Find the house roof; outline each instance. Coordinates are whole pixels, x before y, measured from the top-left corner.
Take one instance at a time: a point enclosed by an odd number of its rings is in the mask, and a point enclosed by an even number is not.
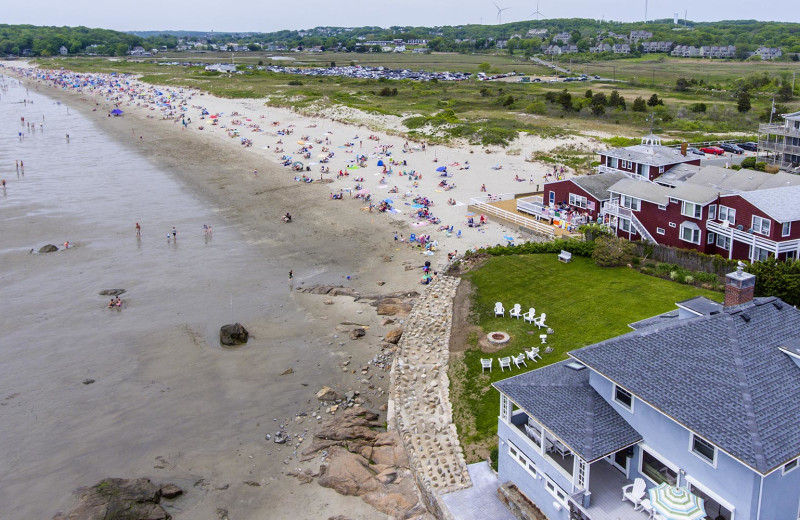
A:
[[[610,199],[610,194],[608,190],[613,184],[626,177],[622,172],[610,172],[601,174],[572,177],[571,181],[599,201]]]
[[[673,309],[673,310],[629,324],[629,327],[636,330],[653,325],[664,323],[670,323],[678,319],[679,319],[679,309]]]
[[[796,112],[787,114],[782,114],[782,117],[785,119],[793,119],[800,118],[800,111]]]
[[[587,462],[591,462],[636,443],[643,439],[594,389],[589,383],[590,369],[575,370],[567,366],[571,361],[563,361],[494,383],[494,387],[507,396],[556,436],[570,449]]]
[[[771,179],[773,175],[769,173],[746,169],[738,170],[734,170],[716,166],[705,166],[699,170],[696,174],[686,179],[686,184],[706,186],[722,192],[735,192],[756,190],[760,188],[763,184]]]
[[[665,166],[671,164],[693,161],[697,160],[697,158],[682,155],[678,149],[663,146],[635,145],[622,148],[617,148],[605,151],[599,152],[600,154],[625,160],[629,160],[634,162],[657,166]]]
[[[761,474],[766,474],[800,455],[800,369],[780,347],[796,340],[800,334],[800,312],[776,298],[757,298],[751,302],[707,315],[648,326],[618,337],[571,352],[571,356],[620,386]]]
[[[654,182],[671,186],[675,186],[683,182],[688,178],[696,174],[700,170],[700,166],[691,164],[680,164],[671,168],[657,178]]]
[[[671,189],[646,181],[627,178],[623,178],[609,188],[609,191],[623,194],[658,204],[668,204],[668,192],[672,191]]]
[[[687,309],[699,315],[706,315],[723,310],[723,305],[718,302],[714,301],[702,296],[698,296],[675,303],[677,306]]]
[[[790,222],[800,220],[800,187],[799,185],[753,191],[739,194],[746,200],[774,219],[779,222]]]

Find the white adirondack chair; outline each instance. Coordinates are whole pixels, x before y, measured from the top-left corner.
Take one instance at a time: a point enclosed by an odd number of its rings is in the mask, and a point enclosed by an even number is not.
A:
[[[542,359],[539,353],[540,349],[539,347],[532,347],[530,350],[526,351],[526,355],[528,359],[534,361],[532,362],[537,362],[537,360]]]
[[[495,316],[504,316],[505,310],[501,302],[496,302],[494,310]]]
[[[641,502],[645,496],[646,490],[646,482],[641,478],[635,478],[634,483],[622,487],[623,496],[622,501],[628,500],[632,502],[635,508],[639,507]]]
[[[535,318],[535,308],[529,308],[528,312],[523,314],[523,318],[525,322],[532,323],[534,323],[533,322]]]
[[[540,317],[535,319],[534,318],[534,323],[537,327],[538,328],[547,327],[546,322],[545,324],[546,317],[546,313],[542,313]]]
[[[517,368],[521,368],[520,365],[524,365],[527,369],[527,365],[525,362],[525,354],[522,353],[517,356],[512,357],[513,364],[514,363],[517,367]]]
[[[491,372],[493,360],[493,358],[489,358],[487,359],[481,358],[480,360],[482,368],[482,373],[486,369],[488,368]]]
[[[516,318],[518,319],[522,316],[521,309],[521,305],[519,304],[515,304],[511,310],[509,312],[510,317]]]
[[[501,358],[498,358],[499,364],[502,372],[503,370],[504,372],[504,368],[509,368],[510,371],[511,369],[511,358],[509,357],[505,357]]]

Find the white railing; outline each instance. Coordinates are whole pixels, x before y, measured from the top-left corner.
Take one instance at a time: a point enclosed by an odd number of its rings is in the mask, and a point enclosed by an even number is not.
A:
[[[763,124],[759,126],[759,133],[778,135],[791,136],[796,136],[800,137],[800,129],[795,128],[791,127],[787,128],[784,124]]]
[[[515,199],[516,195],[515,193],[503,193],[505,194],[492,195],[473,197],[469,200],[474,200],[480,202],[495,202]]]
[[[654,238],[644,226],[637,218],[634,213],[631,213],[631,221],[634,227],[645,240],[651,243],[657,244],[657,242]]]
[[[768,250],[776,254],[800,250],[800,239],[796,239],[777,242],[755,233],[737,229],[734,225],[727,225],[716,221],[706,220],[706,230],[746,244]]]
[[[497,217],[513,224],[519,226],[550,236],[554,236],[555,232],[553,227],[531,218],[524,217],[497,207],[482,201],[481,199],[488,200],[488,197],[481,197],[479,198],[471,198],[469,205],[474,207],[481,212]],[[491,200],[497,200],[493,196]]]
[[[658,243],[651,234],[639,220],[631,209],[619,205],[618,203],[609,201],[603,204],[602,213],[608,215],[624,218],[629,220],[638,233],[647,241],[651,243]]]

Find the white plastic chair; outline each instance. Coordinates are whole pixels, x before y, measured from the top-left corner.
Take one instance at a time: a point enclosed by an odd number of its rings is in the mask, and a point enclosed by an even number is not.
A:
[[[540,317],[535,319],[533,323],[537,326],[537,328],[547,327],[546,322],[545,324],[546,317],[546,313],[542,313]]]
[[[509,312],[510,317],[516,318],[518,319],[522,316],[521,309],[521,305],[519,304],[515,304],[511,310]]]
[[[503,370],[504,372],[504,368],[509,368],[510,371],[511,369],[511,358],[509,357],[505,357],[501,358],[498,358],[499,364],[502,372]]]
[[[501,302],[496,302],[494,310],[495,316],[504,316],[505,310]]]
[[[537,362],[537,360],[542,359],[539,353],[540,349],[539,347],[533,347],[528,351],[526,351],[526,355],[528,359],[534,361],[532,362]]]
[[[644,499],[646,491],[646,482],[641,478],[635,478],[634,483],[622,487],[623,496],[622,501],[628,500],[632,502],[635,508],[639,507],[640,503]]]
[[[517,368],[521,368],[520,365],[524,365],[527,369],[527,365],[525,362],[525,354],[522,353],[517,356],[512,357],[513,364],[514,363],[517,367]]]
[[[634,507],[634,510],[639,510],[646,513],[652,518],[655,512],[649,498],[645,498],[640,501],[638,506]]]
[[[532,324],[535,318],[535,308],[529,308],[528,312],[523,314],[524,321]]]
[[[482,358],[480,360],[482,368],[482,373],[486,369],[488,368],[491,373],[492,368],[493,358],[486,359]]]

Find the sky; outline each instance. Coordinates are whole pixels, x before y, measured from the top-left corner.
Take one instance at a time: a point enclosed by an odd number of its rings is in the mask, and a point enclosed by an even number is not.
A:
[[[501,13],[502,23],[536,19],[537,0],[377,0],[308,0],[301,2],[251,1],[225,2],[218,0],[140,0],[122,3],[93,0],[36,0],[9,2],[3,7],[0,23],[19,24],[98,27],[123,31],[142,30],[180,30],[230,32],[270,32],[285,29],[306,29],[318,26],[432,26],[474,24],[493,24],[497,22],[497,7],[508,8]],[[590,18],[630,22],[644,20],[647,1],[647,19],[672,18],[676,11],[682,19],[687,10],[689,21],[715,21],[725,19],[751,19],[775,21],[800,22],[800,0],[784,0],[689,0],[538,0],[538,9],[545,18]]]

